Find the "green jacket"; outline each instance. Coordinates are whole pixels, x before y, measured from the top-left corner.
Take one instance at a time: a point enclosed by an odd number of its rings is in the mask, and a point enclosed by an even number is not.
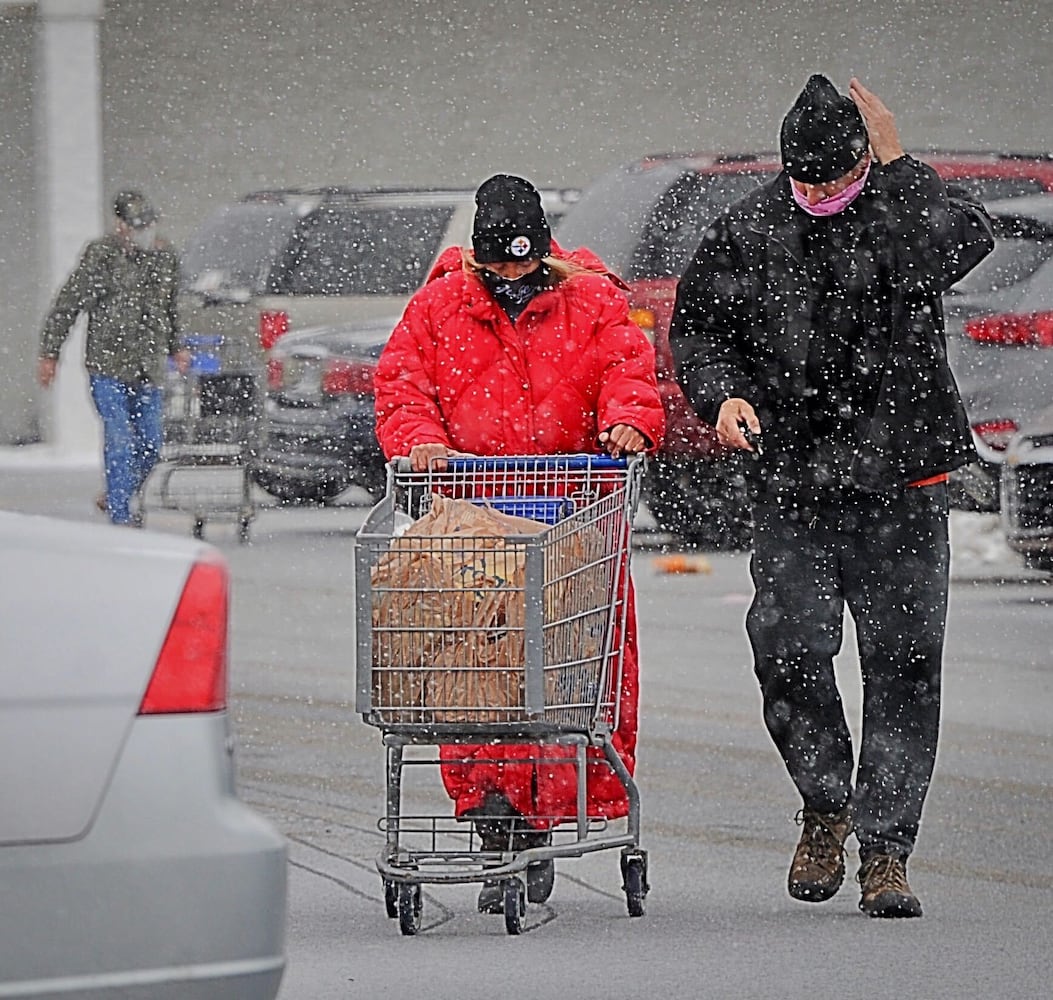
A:
[[[58,294],[43,326],[40,357],[56,358],[79,313],[88,313],[85,365],[89,373],[105,375],[130,383],[162,383],[168,357],[181,349],[175,303],[179,269],[178,257],[172,250],[125,250],[116,236],[111,234],[88,243],[78,264]]]

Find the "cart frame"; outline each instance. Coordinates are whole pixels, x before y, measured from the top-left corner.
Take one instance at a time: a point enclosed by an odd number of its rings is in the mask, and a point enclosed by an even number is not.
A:
[[[356,708],[366,723],[380,728],[385,749],[386,809],[378,825],[386,840],[377,860],[388,917],[398,917],[402,934],[415,934],[421,927],[422,885],[497,882],[503,886],[505,928],[512,935],[520,932],[527,907],[523,875],[530,864],[617,848],[629,916],[642,916],[648,888],[646,851],[640,848],[640,799],[638,787],[610,741],[617,726],[630,572],[631,534],[645,463],[643,456],[617,460],[600,455],[454,458],[421,474],[413,472],[404,458],[389,462],[387,494],[371,511],[355,539]],[[519,851],[483,851],[473,824],[450,816],[403,814],[403,774],[409,765],[441,765],[437,755],[407,755],[406,748],[458,744],[534,744],[539,750],[532,763],[573,765],[576,784],[576,819],[558,826],[565,817],[529,817],[553,828],[551,844]],[[457,498],[545,522],[539,532],[500,536],[503,549],[512,549],[522,576],[492,584],[493,591],[522,606],[522,622],[509,612],[498,626],[449,622],[423,624],[409,608],[415,598],[462,600],[465,586],[419,590],[379,583],[378,565],[407,543],[397,541],[405,527],[428,509],[435,495]],[[450,694],[471,689],[476,667],[454,644],[480,631],[491,644],[498,638],[519,651],[499,669],[521,679],[514,699],[503,696],[497,708]],[[587,764],[605,760],[622,785],[629,804],[623,833],[605,819],[587,816]],[[411,551],[471,557],[490,540],[418,535]],[[386,622],[377,610],[394,595],[408,608]],[[572,755],[545,757],[545,744],[572,748]],[[570,566],[560,555],[585,538],[573,551],[583,560]],[[472,582],[477,600],[491,597],[491,586]],[[390,692],[413,690],[413,703],[402,702]],[[427,692],[429,680],[442,682]]]

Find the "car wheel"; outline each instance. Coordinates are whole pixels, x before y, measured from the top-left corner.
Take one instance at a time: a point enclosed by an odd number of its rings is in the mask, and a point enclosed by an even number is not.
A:
[[[647,469],[645,501],[660,530],[673,534],[685,544],[705,550],[746,550],[752,544],[752,526],[744,480],[736,458],[710,460],[656,460]]]
[[[293,504],[318,504],[327,502],[345,491],[350,485],[349,478],[328,478],[316,480],[308,480],[283,476],[262,469],[254,469],[251,473],[252,480],[265,491],[284,503]]]

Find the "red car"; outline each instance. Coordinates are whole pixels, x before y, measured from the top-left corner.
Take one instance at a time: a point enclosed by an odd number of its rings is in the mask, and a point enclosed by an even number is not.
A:
[[[782,167],[776,153],[717,154],[664,154],[649,156],[606,173],[589,186],[560,222],[556,236],[564,247],[588,246],[628,282],[635,319],[653,339],[656,349],[659,381],[669,422],[665,446],[648,473],[647,505],[661,528],[685,542],[707,548],[744,548],[750,545],[751,528],[738,457],[718,445],[713,428],[698,419],[677,383],[668,337],[677,281],[690,261],[708,224],[724,209],[756,185],[772,178]],[[933,166],[945,180],[952,181],[986,201],[1053,190],[1053,156],[933,151],[912,154]]]

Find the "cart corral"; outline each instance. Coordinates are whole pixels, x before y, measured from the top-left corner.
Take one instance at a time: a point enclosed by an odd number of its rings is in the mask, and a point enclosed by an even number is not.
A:
[[[237,524],[239,541],[248,542],[250,527],[257,510],[253,497],[252,464],[260,446],[262,394],[257,376],[245,373],[220,373],[218,363],[218,347],[195,342],[192,367],[186,374],[170,371],[164,387],[164,442],[160,459],[142,488],[140,500],[144,521],[152,510],[178,511],[190,515],[192,536],[202,538],[206,522],[217,519],[231,521]]]

